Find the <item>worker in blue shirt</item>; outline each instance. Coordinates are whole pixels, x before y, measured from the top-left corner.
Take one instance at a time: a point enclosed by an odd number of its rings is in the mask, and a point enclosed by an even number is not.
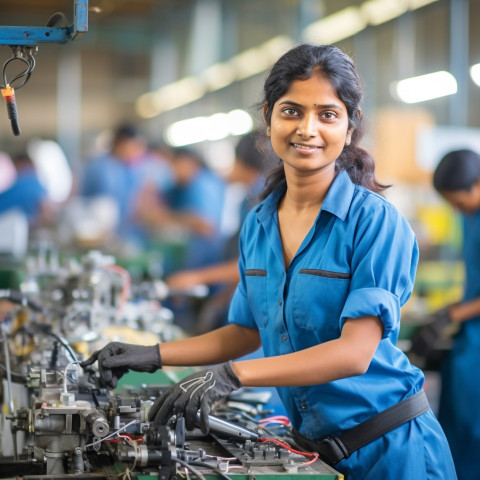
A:
[[[85,199],[110,198],[117,210],[118,218],[116,229],[117,238],[125,242],[140,248],[148,246],[148,234],[135,216],[136,203],[144,186],[149,182],[162,178],[168,187],[170,186],[171,173],[166,162],[161,162],[149,154],[145,137],[137,128],[131,125],[121,125],[114,132],[110,151],[93,158],[87,163],[81,175],[79,190],[79,196]]]
[[[221,226],[226,184],[224,180],[207,166],[200,153],[190,147],[178,147],[171,150],[172,154],[167,157],[173,178],[173,185],[168,189],[162,190],[151,184],[143,190],[137,203],[136,216],[142,224],[150,229],[153,235],[157,232],[163,233],[174,230],[184,238],[185,248],[181,259],[177,265],[165,265],[166,274],[176,269],[203,267],[216,262],[221,259],[225,239],[221,230]]]
[[[16,171],[16,178],[12,185],[7,189],[0,193],[0,214],[11,210],[16,209],[24,213],[31,228],[42,226],[49,223],[53,220],[53,206],[48,197],[48,192],[39,177],[36,169],[30,157],[27,153],[22,152],[12,156],[12,161]]]
[[[166,277],[165,281],[170,289],[174,291],[186,291],[199,285],[206,285],[213,288],[213,292],[199,307],[194,327],[196,333],[203,333],[226,323],[229,303],[239,279],[238,266],[239,251],[238,246],[241,225],[252,207],[258,202],[259,195],[265,183],[264,173],[270,163],[271,153],[264,141],[264,134],[256,131],[252,131],[240,137],[235,147],[235,156],[232,168],[227,178],[228,182],[233,185],[242,185],[245,191],[238,207],[238,227],[235,232],[228,237],[221,261],[210,265],[192,269],[179,270]]]
[[[459,480],[480,478],[480,463],[478,457],[480,450],[480,383],[475,375],[480,363],[480,167],[480,155],[473,151],[464,149],[449,152],[440,161],[434,172],[433,183],[436,190],[456,209],[461,212],[463,224],[463,256],[465,267],[465,283],[463,299],[458,303],[445,307],[450,319],[459,328],[453,339],[452,349],[443,361],[441,367],[442,382],[439,409],[439,418],[450,444]]]
[[[111,342],[85,363],[99,360],[100,374],[106,384],[114,385],[126,368],[151,371],[164,365],[215,365],[190,375],[163,394],[151,407],[149,417],[154,424],[165,424],[172,415],[184,414],[187,427],[194,426],[200,409],[199,426],[208,431],[208,411],[214,402],[243,386],[277,387],[299,442],[314,449],[349,480],[391,479],[395,480],[456,479],[456,475],[447,440],[423,393],[424,376],[396,345],[400,324],[400,311],[412,292],[418,257],[417,243],[410,227],[394,207],[380,195],[384,187],[375,180],[373,159],[358,145],[362,134],[361,85],[353,60],[336,47],[302,44],[287,52],[276,62],[265,81],[263,111],[268,136],[280,163],[268,178],[263,201],[249,213],[243,226],[240,241],[240,281],[231,303],[228,325],[200,336],[154,346],[136,346]],[[262,344],[266,358],[232,361],[256,349]]]

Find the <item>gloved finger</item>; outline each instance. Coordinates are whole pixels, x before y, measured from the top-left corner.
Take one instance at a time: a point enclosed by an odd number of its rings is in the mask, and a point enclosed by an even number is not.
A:
[[[165,393],[162,397],[162,403],[155,417],[155,423],[162,425],[166,425],[171,416],[175,413],[178,413],[174,409],[174,404],[177,398],[178,398],[178,394],[174,386]]]
[[[198,417],[199,417],[197,422],[203,434],[208,434],[209,430],[209,419],[210,407],[206,401],[202,401]]]
[[[84,368],[91,365],[96,362],[101,351],[102,350],[97,350],[87,359],[79,363],[82,368]]]
[[[148,415],[148,420],[152,422],[155,418],[157,414],[159,409],[163,402],[163,395],[162,395],[156,399],[150,408]]]
[[[197,425],[197,419],[198,411],[200,407],[199,401],[195,397],[195,396],[184,402],[183,407],[186,427],[190,430],[194,429]]]
[[[134,366],[134,359],[132,359],[132,356],[126,353],[122,354],[105,356],[104,357],[100,357],[99,361],[104,368],[111,369],[122,367],[127,367],[131,366],[133,370]]]
[[[117,386],[117,378],[114,378],[113,373],[111,369],[107,369],[103,368],[100,364],[99,368],[100,378],[102,383],[106,386],[113,389]]]

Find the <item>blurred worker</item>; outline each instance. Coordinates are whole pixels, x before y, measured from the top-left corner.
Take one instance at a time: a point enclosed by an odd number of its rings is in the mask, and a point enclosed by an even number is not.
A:
[[[177,268],[193,268],[208,265],[218,261],[221,257],[224,246],[224,238],[220,230],[225,194],[225,181],[207,167],[202,157],[193,149],[182,147],[173,149],[172,155],[166,157],[170,165],[173,174],[174,184],[172,188],[160,190],[151,184],[145,188],[136,203],[136,217],[147,227],[153,230],[168,231],[177,229],[186,237],[184,254]]]
[[[295,47],[278,59],[265,80],[263,111],[267,134],[280,163],[267,179],[262,201],[251,210],[241,227],[239,264],[240,280],[230,306],[229,324],[199,336],[152,346],[130,345],[112,342],[83,365],[98,361],[102,381],[112,387],[126,370],[152,371],[167,365],[206,365],[171,387],[153,403],[148,415],[153,427],[165,424],[182,414],[189,429],[198,424],[205,433],[209,428],[208,413],[217,401],[243,386],[276,387],[301,444],[318,453],[349,480],[455,480],[456,476],[447,440],[425,397],[423,372],[411,364],[406,356],[396,345],[400,328],[400,310],[412,293],[419,251],[413,231],[395,207],[380,195],[385,188],[375,177],[375,165],[371,156],[358,144],[362,137],[361,82],[352,59],[335,46],[303,44]],[[263,346],[265,358],[237,360]]]
[[[480,451],[480,380],[478,372],[480,364],[480,155],[470,150],[456,150],[448,153],[441,159],[434,173],[433,180],[434,187],[453,207],[461,212],[463,223],[463,257],[465,265],[465,280],[463,300],[446,308],[452,322],[459,326],[459,332],[454,336],[452,348],[441,365],[442,385],[439,409],[439,418],[450,444],[459,479],[463,480],[480,478],[480,460],[478,456]]]
[[[25,151],[12,156],[12,161],[16,171],[16,177],[12,185],[4,191],[0,193],[0,214],[10,210],[15,209],[22,211],[27,217],[30,228],[34,228],[47,225],[53,220],[53,207],[51,202],[48,198],[47,191],[40,180],[36,169],[33,162],[30,157]]]
[[[228,177],[228,181],[233,184],[239,183],[246,186],[246,193],[239,207],[239,226],[237,232],[228,239],[223,260],[222,262],[200,268],[176,272],[166,278],[166,282],[170,288],[177,290],[188,289],[197,285],[221,286],[202,306],[195,324],[195,333],[202,333],[217,327],[225,322],[231,297],[239,280],[238,263],[239,252],[238,247],[240,228],[249,210],[257,203],[259,194],[264,185],[265,178],[263,173],[269,165],[269,153],[265,145],[259,145],[260,139],[258,132],[252,132],[243,136],[238,142],[235,149],[235,157],[232,170]]]
[[[5,153],[0,151],[0,193],[4,191],[11,186],[14,182],[16,175],[16,171],[10,156]]]
[[[137,222],[134,213],[137,197],[145,183],[152,178],[152,168],[155,167],[155,162],[149,154],[145,138],[136,127],[129,125],[122,125],[115,131],[110,152],[93,159],[87,164],[80,183],[79,196],[88,199],[97,199],[102,198],[111,200],[118,216],[118,223],[116,230],[118,238],[143,248],[146,241],[145,232]],[[160,167],[165,171],[169,169],[165,164]]]

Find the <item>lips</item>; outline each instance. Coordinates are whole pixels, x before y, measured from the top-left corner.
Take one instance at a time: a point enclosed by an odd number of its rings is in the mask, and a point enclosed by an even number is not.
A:
[[[312,151],[321,148],[315,145],[309,145],[296,143],[292,143],[292,146],[297,149],[300,150],[308,151]]]

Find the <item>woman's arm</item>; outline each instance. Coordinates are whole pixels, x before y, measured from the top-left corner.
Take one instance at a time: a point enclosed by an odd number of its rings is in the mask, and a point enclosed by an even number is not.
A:
[[[234,362],[232,367],[244,386],[298,386],[322,384],[343,378],[360,375],[366,372],[381,339],[383,331],[383,326],[379,318],[370,316],[356,319],[350,319],[345,322],[340,338],[303,350],[285,355],[267,358]]]
[[[234,324],[230,324],[223,327],[195,337],[160,344],[160,350],[163,366],[176,366],[209,365],[228,361],[242,356],[257,350],[261,345],[260,337],[257,330]]]
[[[458,303],[448,307],[448,313],[453,322],[460,323],[467,321],[472,318],[480,315],[480,297],[477,297],[471,300]]]
[[[189,270],[179,271],[167,277],[165,280],[168,286],[172,288],[188,288],[201,284],[212,285],[218,283],[238,283],[239,279],[238,264],[238,259],[220,263],[201,268]]]

